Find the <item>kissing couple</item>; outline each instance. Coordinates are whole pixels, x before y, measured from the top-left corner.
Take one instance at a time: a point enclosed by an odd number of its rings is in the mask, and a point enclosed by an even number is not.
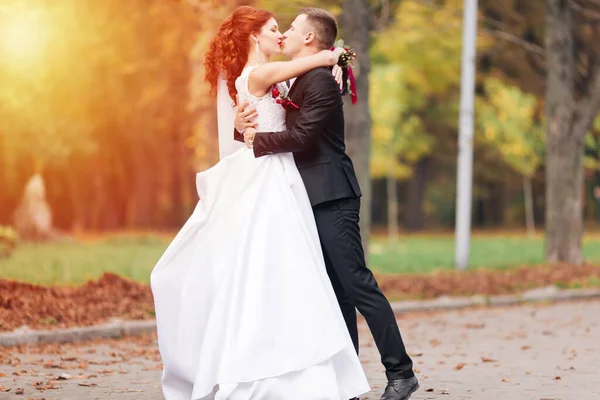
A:
[[[347,49],[333,48],[338,32],[336,20],[328,11],[316,8],[303,9],[283,35],[272,12],[242,5],[223,21],[205,57],[205,75],[217,98],[220,162],[195,177],[199,199],[193,213],[152,270],[151,285],[155,300],[159,348],[163,362],[162,387],[166,400],[351,400],[371,390],[358,357],[357,309],[364,317],[372,333],[389,381],[381,400],[406,400],[419,388],[393,312],[366,263],[359,228],[360,190],[352,162],[345,151],[343,102],[344,70],[336,66]],[[269,61],[281,53],[291,61]]]

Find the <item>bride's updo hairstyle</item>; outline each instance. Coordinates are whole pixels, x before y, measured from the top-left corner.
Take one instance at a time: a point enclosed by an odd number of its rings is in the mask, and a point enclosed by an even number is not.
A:
[[[237,93],[235,86],[235,80],[241,73],[247,61],[250,47],[249,38],[251,34],[258,34],[263,26],[274,15],[269,11],[248,6],[241,6],[236,9],[220,26],[216,35],[210,42],[210,46],[205,58],[205,79],[211,86],[211,93],[215,93],[220,75],[227,80],[229,94],[234,101]]]

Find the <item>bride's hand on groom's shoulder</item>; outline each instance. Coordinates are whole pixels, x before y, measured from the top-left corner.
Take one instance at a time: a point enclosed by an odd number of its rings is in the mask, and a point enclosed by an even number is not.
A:
[[[332,74],[334,77],[340,88],[340,90],[343,90],[343,69],[337,64],[333,66],[332,70]]]
[[[320,55],[324,56],[325,63],[331,67],[335,66],[338,62],[340,56],[345,50],[342,48],[336,48],[332,50],[322,50],[320,51]]]

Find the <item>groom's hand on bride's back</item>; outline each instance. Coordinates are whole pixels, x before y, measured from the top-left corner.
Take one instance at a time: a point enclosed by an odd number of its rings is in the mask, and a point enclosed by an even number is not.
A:
[[[242,133],[248,128],[255,128],[257,125],[256,118],[258,114],[255,108],[248,107],[248,102],[246,101],[239,103],[239,99],[237,100],[238,106],[234,123],[234,127],[238,132]]]

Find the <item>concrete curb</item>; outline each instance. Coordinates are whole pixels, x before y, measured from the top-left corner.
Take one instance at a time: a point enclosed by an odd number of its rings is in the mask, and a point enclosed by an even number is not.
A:
[[[71,343],[76,342],[87,341],[97,338],[119,338],[153,332],[156,332],[156,320],[133,321],[113,320],[111,322],[104,324],[86,327],[80,327],[51,330],[31,330],[27,328],[21,328],[11,332],[5,333],[0,333],[0,347],[4,347],[29,344]]]
[[[445,296],[430,300],[405,301],[392,303],[392,308],[395,313],[401,313],[425,311],[436,311],[461,309],[478,306],[496,307],[541,302],[553,302],[600,298],[600,288],[570,289],[561,290],[554,286],[550,286],[542,288],[530,290],[520,294],[487,297],[483,296],[461,297],[449,297]],[[105,324],[87,327],[35,331],[25,327],[6,333],[0,333],[0,347],[5,347],[30,344],[68,343],[86,341],[97,338],[119,338],[154,332],[156,331],[156,320],[134,321],[113,320]]]
[[[395,313],[417,312],[421,311],[452,310],[481,306],[495,307],[517,305],[526,303],[547,302],[568,301],[572,300],[600,298],[600,288],[568,289],[559,289],[555,286],[548,286],[541,288],[533,289],[520,294],[494,296],[488,297],[479,295],[470,297],[452,297],[444,296],[431,300],[405,301],[392,303],[392,308]]]

